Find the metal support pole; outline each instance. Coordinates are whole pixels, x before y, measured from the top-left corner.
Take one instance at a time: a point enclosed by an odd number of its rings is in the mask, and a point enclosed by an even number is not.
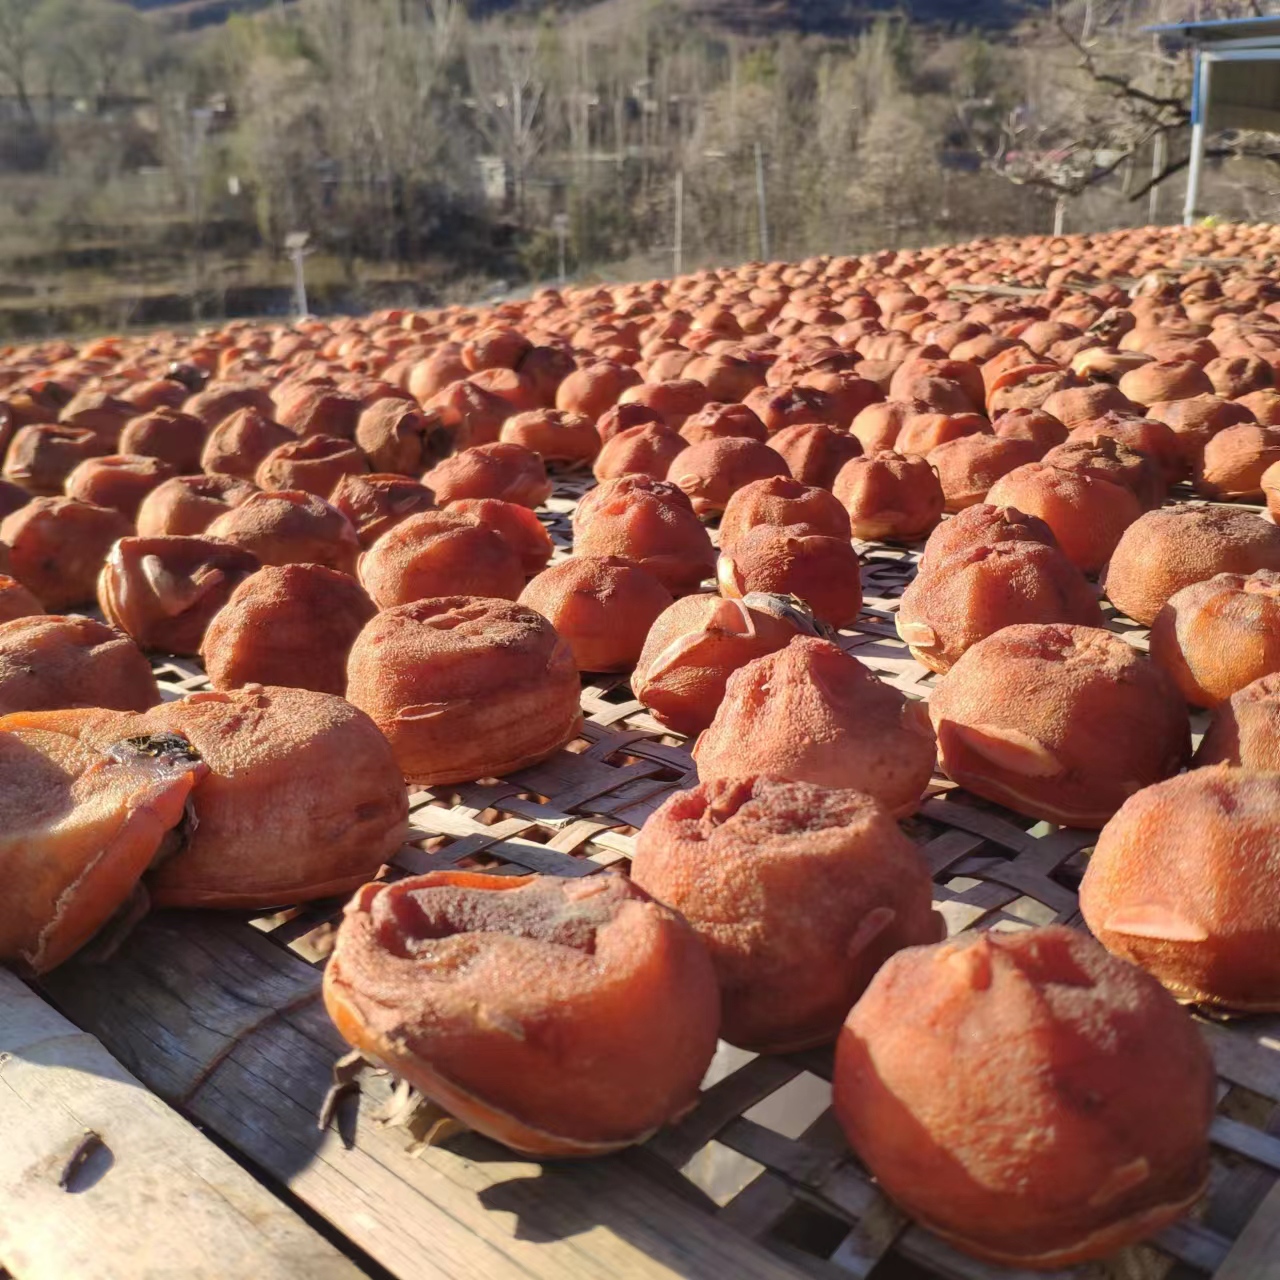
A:
[[[1167,136],[1162,132],[1157,134],[1154,140],[1152,154],[1151,177],[1153,181],[1163,172],[1167,157]],[[1159,220],[1160,186],[1157,184],[1152,186],[1148,196],[1148,220],[1150,224],[1157,224]]]
[[[678,170],[675,177],[674,190],[674,229],[673,252],[674,275],[678,277],[683,274],[684,232],[684,170]]]
[[[771,257],[763,146],[757,141],[754,146],[758,215],[760,256],[762,261],[768,262]]]
[[[1207,114],[1211,62],[1198,50],[1195,59],[1192,108],[1192,128],[1189,170],[1183,214],[1183,225],[1189,227],[1194,223],[1199,201],[1205,139],[1205,118]]]
[[[294,310],[298,318],[302,318],[308,315],[308,307],[305,280],[304,261],[306,254],[305,248],[299,247],[290,250],[294,268]]]

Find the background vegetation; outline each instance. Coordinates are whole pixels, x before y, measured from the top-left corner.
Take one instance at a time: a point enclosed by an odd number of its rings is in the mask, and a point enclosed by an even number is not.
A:
[[[1258,0],[1047,0],[1046,4],[928,0],[898,11],[860,0],[602,0],[556,5],[448,0],[0,0],[0,333],[165,322],[287,308],[289,271],[281,251],[288,232],[311,232],[310,285],[315,306],[352,309],[490,292],[556,275],[562,234],[569,272],[579,278],[671,271],[677,183],[683,184],[683,265],[760,257],[762,190],[771,256],[791,258],[996,234],[1077,230],[1174,218],[1180,208],[1189,60],[1141,29],[1152,22],[1269,12]],[[1277,206],[1276,138],[1236,135],[1217,139],[1206,200],[1225,216],[1272,218]]]

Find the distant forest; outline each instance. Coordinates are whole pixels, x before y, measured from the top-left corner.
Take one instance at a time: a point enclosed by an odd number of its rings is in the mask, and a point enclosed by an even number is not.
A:
[[[1189,56],[1143,30],[1150,23],[1269,11],[1255,0],[1062,0],[1052,4],[926,0],[895,6],[863,0],[599,0],[578,4],[445,0],[0,0],[0,334],[166,322],[285,309],[289,296],[285,236],[307,231],[312,304],[331,310],[494,293],[566,272],[581,279],[670,273],[679,244],[683,266],[856,251],[997,234],[1077,230],[1173,219],[1179,214],[1187,145]],[[1280,203],[1280,138],[1237,134],[1214,138],[1205,208],[1226,217],[1273,218]]]

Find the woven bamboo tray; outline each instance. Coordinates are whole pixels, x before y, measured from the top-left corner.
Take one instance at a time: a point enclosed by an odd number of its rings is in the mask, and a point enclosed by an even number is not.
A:
[[[573,1278],[677,1276],[727,1280],[794,1277],[989,1280],[1026,1274],[970,1260],[904,1218],[882,1196],[847,1148],[828,1110],[830,1051],[761,1058],[721,1045],[697,1109],[639,1149],[596,1162],[537,1165],[469,1133],[431,1143],[433,1116],[408,1105],[387,1076],[367,1071],[322,1132],[316,1121],[342,1050],[319,1001],[320,970],[329,952],[341,904],[329,902],[252,918],[232,913],[159,913],[146,920],[108,964],[73,962],[44,980],[42,992],[157,1094],[207,1130],[265,1183],[347,1243],[358,1266],[398,1277]],[[501,780],[416,792],[410,797],[414,830],[390,875],[457,867],[581,876],[625,863],[646,815],[695,776],[687,744],[658,725],[632,697],[624,677],[585,681],[583,737],[549,761]],[[1114,1259],[1057,1275],[1153,1280],[1275,1280],[1280,1264],[1280,1017],[1199,1022],[1219,1068],[1219,1102],[1210,1190],[1191,1218]],[[939,776],[909,829],[931,865],[939,908],[952,931],[1079,921],[1076,892],[1091,834],[1037,824],[964,793]],[[928,697],[933,677],[911,659],[892,627],[898,597],[914,573],[919,548],[863,545],[865,609],[844,647],[911,696]],[[564,474],[542,515],[562,557],[570,546],[569,518],[589,479]],[[207,686],[199,666],[184,659],[156,663],[167,698]],[[1113,615],[1108,625],[1141,646],[1146,633]]]

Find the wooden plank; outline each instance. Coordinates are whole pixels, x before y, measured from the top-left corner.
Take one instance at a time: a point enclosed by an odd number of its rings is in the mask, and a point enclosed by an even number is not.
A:
[[[101,1034],[150,1085],[182,1099],[185,1110],[271,1174],[402,1280],[596,1280],[680,1277],[690,1280],[796,1280],[799,1272],[660,1184],[624,1158],[540,1166],[469,1134],[411,1157],[408,1131],[378,1125],[376,1115],[391,1089],[387,1078],[367,1075],[357,1116],[321,1135],[314,1122],[336,1057],[344,1048],[319,1003],[319,973],[240,921],[171,912],[147,919],[109,964],[94,967],[74,961],[45,980],[75,1018]],[[280,996],[283,1011],[273,1015],[262,1003],[266,992]],[[177,1069],[159,1059],[176,1056]]]
[[[363,1273],[235,1162],[139,1083],[91,1036],[81,1032],[13,975],[0,969],[0,1262],[18,1280],[148,1280],[179,1276],[213,1280],[355,1280]]]
[[[1214,1280],[1280,1280],[1280,1184],[1276,1184],[1245,1227],[1214,1275]]]

